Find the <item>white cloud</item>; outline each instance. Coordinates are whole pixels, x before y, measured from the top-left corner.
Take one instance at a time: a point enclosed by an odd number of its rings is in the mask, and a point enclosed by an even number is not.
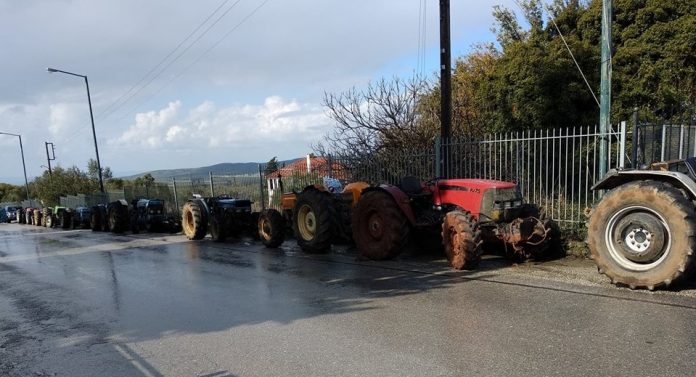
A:
[[[331,123],[320,106],[309,104],[302,104],[295,100],[288,100],[278,96],[270,96],[260,105],[234,105],[220,108],[211,101],[206,101],[187,112],[181,111],[182,105],[181,101],[172,102],[159,111],[137,114],[134,123],[118,137],[107,144],[113,147],[137,152],[139,148],[145,148],[161,154],[162,159],[176,158],[173,154],[185,149],[195,153],[215,155],[222,151],[227,152],[227,157],[224,161],[252,160],[265,161],[273,156],[263,155],[269,150],[302,154],[310,149],[310,144],[319,140],[329,129]],[[243,147],[246,151],[256,149],[257,153],[252,156],[233,153],[234,147]]]

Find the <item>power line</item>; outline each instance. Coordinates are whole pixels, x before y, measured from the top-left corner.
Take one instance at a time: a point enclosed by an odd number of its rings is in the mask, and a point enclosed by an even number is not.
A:
[[[151,74],[165,63],[173,54],[208,22],[229,0],[223,0],[217,8],[210,14],[191,32],[172,50],[152,68],[137,82],[123,94],[103,110],[99,118],[108,116],[110,110],[118,103],[148,78]]]
[[[149,102],[163,90],[168,86],[178,79],[191,68],[199,62],[200,60],[214,49],[255,14],[265,5],[271,0],[265,0],[255,8],[246,16],[212,45],[195,59],[192,63],[187,66],[171,79],[163,85],[145,100],[130,108],[129,111],[125,112],[123,116],[117,118],[117,121],[121,120],[133,112],[139,107]]]
[[[190,43],[162,68],[144,84],[133,93],[125,100],[108,114],[104,115],[102,119],[119,109],[151,84],[165,72],[170,67],[176,62],[192,47],[199,41],[217,24],[238,4],[242,1],[238,0],[229,7],[212,23]]]

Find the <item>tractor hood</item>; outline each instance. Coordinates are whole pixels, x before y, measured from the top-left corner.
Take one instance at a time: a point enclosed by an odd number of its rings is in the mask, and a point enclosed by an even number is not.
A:
[[[438,187],[441,189],[478,189],[482,191],[493,188],[498,189],[515,188],[516,184],[514,183],[494,180],[478,179],[444,179],[438,181]]]

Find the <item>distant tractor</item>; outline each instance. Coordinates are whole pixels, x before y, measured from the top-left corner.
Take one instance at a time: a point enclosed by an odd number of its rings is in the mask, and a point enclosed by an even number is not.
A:
[[[81,228],[90,228],[90,224],[91,212],[90,208],[85,206],[79,206],[74,209],[72,216],[71,223],[70,227],[74,229],[76,228],[80,229]]]
[[[362,257],[377,260],[393,258],[404,249],[412,233],[440,231],[445,252],[451,266],[456,269],[473,269],[477,267],[485,248],[495,246],[509,250],[515,258],[539,258],[560,251],[560,233],[556,224],[541,214],[537,206],[525,203],[515,183],[478,179],[439,179],[423,182],[414,177],[405,177],[399,186],[385,184],[365,189],[353,213],[352,220],[353,236]]]
[[[329,249],[332,243],[350,241],[352,237],[351,222],[351,214],[363,191],[369,184],[362,182],[354,182],[335,192],[323,185],[309,185],[299,192],[284,193],[281,197],[281,212],[274,209],[269,209],[261,213],[258,222],[259,236],[266,247],[278,247],[283,243],[288,230],[292,229],[298,244],[303,251],[311,253],[323,252]]]
[[[170,232],[178,231],[179,224],[177,218],[167,215],[164,206],[164,201],[159,199],[133,199],[130,205],[124,198],[105,205],[94,206],[90,211],[90,224],[93,231],[110,231],[114,233],[122,233],[129,230],[136,234],[142,231],[155,232],[159,231]]]
[[[51,228],[58,228],[67,229],[70,227],[72,220],[72,212],[69,208],[61,206],[57,206],[50,208],[45,216],[46,220],[46,227]]]
[[[195,198],[188,201],[183,205],[181,223],[184,234],[191,240],[198,240],[203,239],[209,232],[213,241],[220,242],[224,241],[227,237],[239,235],[244,231],[249,231],[253,226],[255,218],[252,213],[251,206],[252,202],[247,199],[238,199],[223,195],[223,196],[203,198]]]
[[[107,210],[107,206],[103,204],[98,204],[90,208],[90,227],[92,231],[108,231],[108,223],[107,218],[108,213]]]
[[[614,283],[634,288],[645,288],[652,290],[658,287],[666,287],[686,278],[694,266],[694,254],[696,243],[696,157],[687,159],[656,163],[646,170],[611,170],[594,186],[592,190],[609,190],[591,212],[588,228],[588,238],[590,251],[600,273],[604,274]]]

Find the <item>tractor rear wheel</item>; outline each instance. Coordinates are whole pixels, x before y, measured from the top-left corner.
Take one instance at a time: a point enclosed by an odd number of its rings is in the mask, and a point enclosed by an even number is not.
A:
[[[213,241],[218,242],[224,242],[226,238],[226,233],[224,227],[221,226],[220,222],[217,217],[213,216],[210,222],[210,234]]]
[[[207,233],[207,220],[205,216],[204,210],[198,202],[194,201],[191,201],[184,204],[182,211],[182,226],[184,233],[189,240],[199,240],[204,238]]]
[[[352,223],[353,237],[362,257],[374,260],[382,260],[392,258],[399,254],[407,244],[410,230],[407,218],[389,193],[381,191],[369,191],[363,194],[352,214]]]
[[[476,222],[470,213],[462,211],[453,211],[446,214],[442,226],[442,238],[446,256],[450,264],[453,268],[458,270],[465,269],[469,270],[477,268],[481,259],[482,251],[482,242],[480,232]]]
[[[269,248],[275,248],[279,246],[284,242],[285,234],[285,220],[279,211],[272,209],[267,209],[260,214],[258,221],[258,233],[262,243]]]
[[[108,226],[110,231],[114,233],[120,233],[124,232],[128,222],[128,211],[127,207],[118,201],[113,203],[109,206],[108,213]]]
[[[104,220],[101,215],[101,212],[99,208],[95,206],[94,208],[93,206],[90,215],[90,226],[92,231],[101,231],[102,229],[102,223]]]
[[[296,203],[294,208],[293,227],[298,244],[303,251],[313,253],[324,252],[330,248],[332,240],[332,224],[334,220],[334,209],[330,194],[314,189],[307,189],[297,195]]]
[[[597,265],[599,272],[608,276],[614,284],[628,285],[631,289],[640,288],[653,289],[660,286],[667,286],[685,277],[692,266],[694,249],[696,245],[696,213],[692,204],[680,191],[667,183],[647,180],[625,184],[608,192],[594,210],[589,221],[589,245],[591,254]]]

